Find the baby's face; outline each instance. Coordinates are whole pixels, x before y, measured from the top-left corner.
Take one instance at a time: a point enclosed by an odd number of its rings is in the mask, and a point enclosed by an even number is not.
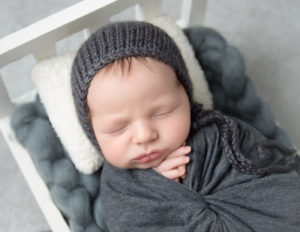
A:
[[[131,63],[130,70],[125,71],[121,71],[120,67],[115,67],[110,70],[100,70],[92,81],[89,89],[87,99],[90,112],[90,118],[95,135],[104,156],[109,163],[116,167],[123,168],[137,168],[144,169],[155,167],[163,161],[170,152],[183,145],[189,133],[190,125],[190,107],[188,97],[183,86],[177,82],[176,75],[172,68],[163,63],[151,58],[132,58]]]

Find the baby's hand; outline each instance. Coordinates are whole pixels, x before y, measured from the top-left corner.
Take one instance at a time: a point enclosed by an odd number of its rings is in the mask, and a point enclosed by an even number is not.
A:
[[[186,176],[186,164],[190,162],[190,158],[186,156],[186,155],[190,153],[191,149],[191,147],[187,146],[182,146],[170,153],[165,160],[156,167],[154,169],[161,174],[166,177],[170,179],[174,180],[178,182],[180,181],[180,178],[185,178]]]

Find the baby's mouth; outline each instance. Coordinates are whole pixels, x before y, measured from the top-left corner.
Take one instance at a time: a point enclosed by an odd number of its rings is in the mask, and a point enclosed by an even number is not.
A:
[[[162,151],[158,150],[154,150],[149,153],[145,153],[141,154],[136,158],[134,160],[138,161],[140,163],[148,163],[156,159],[162,155]]]

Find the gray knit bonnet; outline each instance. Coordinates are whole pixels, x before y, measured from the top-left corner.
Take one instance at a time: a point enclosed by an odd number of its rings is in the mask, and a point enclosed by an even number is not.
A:
[[[173,40],[161,29],[149,23],[134,21],[128,22],[119,22],[110,24],[103,27],[90,36],[88,40],[81,46],[77,53],[73,63],[71,77],[72,90],[75,106],[80,123],[91,142],[101,151],[97,142],[92,128],[88,119],[87,94],[90,83],[97,72],[106,65],[116,60],[126,57],[140,56],[145,57],[151,57],[161,61],[172,67],[176,74],[178,79],[185,89],[191,104],[193,103],[192,92],[192,85],[184,62],[179,50]]]

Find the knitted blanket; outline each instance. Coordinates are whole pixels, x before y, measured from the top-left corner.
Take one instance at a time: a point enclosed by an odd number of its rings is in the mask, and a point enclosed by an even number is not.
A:
[[[254,129],[240,122],[236,124],[239,135],[239,152],[244,154],[243,158],[253,163],[257,169],[272,170],[278,169],[273,174],[265,172],[261,175],[253,175],[241,172],[240,168],[232,167],[236,165],[235,158],[229,162],[228,151],[224,145],[222,127],[216,123],[216,117],[198,127],[196,131],[190,136],[187,144],[193,147],[190,155],[191,161],[188,166],[186,179],[184,179],[183,184],[167,179],[153,170],[141,170],[133,169],[129,170],[119,169],[105,163],[102,171],[100,193],[102,200],[103,217],[109,231],[136,232],[142,231],[149,232],[195,232],[211,232],[216,231],[229,232],[280,232],[284,231],[295,232],[300,230],[300,170],[299,159],[296,158],[298,166],[280,174],[280,167],[285,166],[287,160],[293,156],[291,151],[275,147],[266,146],[263,154],[259,151],[259,147],[266,142],[265,138]]]

